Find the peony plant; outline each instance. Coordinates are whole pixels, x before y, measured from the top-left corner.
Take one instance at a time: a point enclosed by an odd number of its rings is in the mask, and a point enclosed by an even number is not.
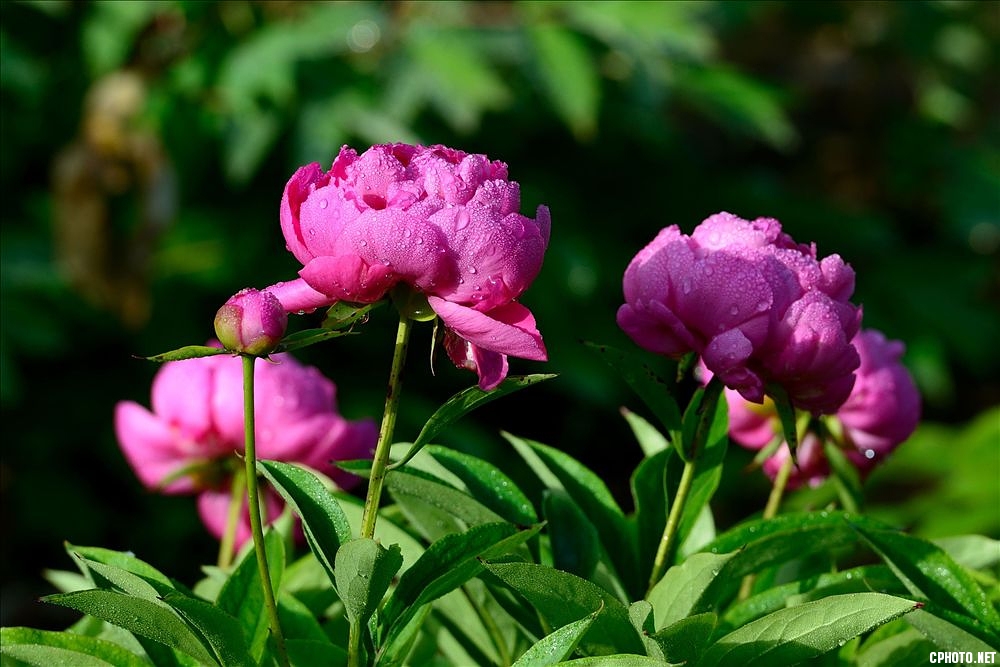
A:
[[[857,494],[808,511],[780,512],[783,490],[857,467],[863,473],[907,438],[919,418],[920,398],[902,362],[903,345],[861,327],[861,308],[851,302],[855,273],[840,257],[794,241],[775,219],[715,214],[685,235],[677,225],[663,229],[626,267],[617,321],[636,349],[587,343],[634,390],[648,416],[623,410],[642,459],[629,479],[634,507],[625,510],[600,475],[561,450],[507,432],[503,435],[518,460],[518,471],[433,443],[439,434],[480,405],[556,376],[510,376],[509,357],[541,362],[548,357],[534,318],[519,300],[539,272],[549,237],[549,211],[539,206],[533,219],[520,214],[519,189],[502,163],[442,146],[386,144],[359,153],[345,146],[327,171],[314,164],[297,169],[284,190],[279,215],[288,248],[303,265],[296,279],[236,293],[216,314],[217,346],[189,346],[151,358],[166,363],[153,382],[152,411],[126,400],[115,411],[123,451],[145,485],[166,492],[196,492],[229,510],[226,534],[234,534],[241,500],[233,480],[244,478],[252,548],[211,568],[189,589],[132,553],[67,545],[83,576],[60,575],[65,590],[44,599],[84,614],[67,633],[4,627],[0,655],[12,664],[285,666],[372,665],[703,667],[752,664],[897,664],[920,655],[992,655],[1000,641],[1000,614],[995,593],[996,542],[979,535],[934,544],[864,515]],[[333,384],[289,355],[297,349],[365,329],[370,311],[388,300],[399,320],[381,425],[345,422],[336,412]],[[477,372],[478,382],[444,402],[408,442],[394,437],[403,365],[413,324],[430,320],[442,325],[445,350],[458,366]],[[776,484],[761,513],[718,528],[711,501],[723,478],[730,440],[761,451]],[[296,548],[289,521],[263,522],[278,510],[260,508],[262,483],[298,518],[308,550]],[[286,334],[288,315],[326,309],[319,327]],[[368,480],[364,499],[344,490],[351,474]],[[661,377],[650,369],[654,357],[668,371]]]

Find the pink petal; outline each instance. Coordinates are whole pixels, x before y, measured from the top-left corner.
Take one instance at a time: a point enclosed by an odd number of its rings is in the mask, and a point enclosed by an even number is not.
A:
[[[192,462],[190,454],[185,452],[177,430],[137,403],[127,401],[116,404],[114,415],[114,428],[124,456],[143,485],[149,489],[157,490],[165,478]],[[190,477],[181,477],[162,490],[167,493],[186,493],[194,490]]]
[[[286,312],[293,313],[300,313],[311,312],[319,308],[328,307],[338,300],[314,289],[303,279],[299,278],[294,280],[277,283],[265,289],[277,298]]]
[[[547,361],[547,355],[541,336],[536,327],[534,319],[529,310],[521,304],[511,303],[494,309],[485,313],[429,295],[428,301],[433,310],[439,315],[444,323],[467,341],[483,349],[522,358],[540,361]]]

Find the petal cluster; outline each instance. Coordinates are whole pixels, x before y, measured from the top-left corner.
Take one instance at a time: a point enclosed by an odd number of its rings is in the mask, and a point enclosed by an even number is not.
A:
[[[289,250],[303,266],[298,279],[268,287],[288,312],[307,311],[339,301],[370,303],[381,299],[400,282],[425,295],[432,308],[463,345],[448,346],[451,359],[478,372],[482,389],[494,388],[506,376],[507,355],[545,361],[546,351],[530,313],[514,302],[538,275],[549,239],[550,219],[548,208],[539,205],[534,219],[521,215],[519,183],[509,180],[505,163],[442,146],[376,145],[359,155],[352,147],[343,147],[328,172],[315,163],[299,168],[286,185],[280,208],[281,227]]]
[[[883,460],[914,431],[921,415],[920,396],[912,377],[900,360],[905,349],[902,342],[887,340],[881,332],[874,330],[861,330],[853,340],[861,361],[854,386],[847,400],[830,419],[839,423],[835,430],[841,433],[842,445],[848,458],[862,474],[867,474],[875,465]],[[727,389],[725,393],[729,409],[730,435],[734,441],[749,449],[760,450],[780,437],[780,426],[773,404],[768,401],[762,406],[750,403],[736,392]],[[823,452],[822,441],[815,432],[807,432],[797,451],[797,465],[789,480],[790,486],[819,483],[830,474],[829,464]],[[763,463],[763,470],[773,479],[790,454],[786,443],[782,443],[776,452]]]
[[[782,231],[778,220],[764,218],[748,221],[728,213],[718,213],[705,220],[688,236],[674,226],[663,229],[629,264],[622,279],[625,301],[617,313],[617,323],[640,347],[676,358],[695,351],[709,370],[751,402],[762,403],[769,384],[783,386],[797,407],[819,414],[833,412],[845,401],[852,388],[860,357],[850,342],[860,326],[861,310],[849,301],[854,287],[854,272],[837,254],[819,260],[814,246],[798,244]]]
[[[151,410],[131,401],[121,401],[115,407],[114,422],[117,439],[128,462],[145,487],[167,493],[199,493],[199,512],[212,533],[221,537],[229,501],[230,474],[244,448],[243,421],[242,361],[237,357],[221,355],[165,363],[153,379]],[[337,411],[335,384],[313,367],[304,366],[288,354],[276,354],[271,361],[255,359],[255,433],[258,458],[297,462],[325,473],[343,486],[357,481],[332,466],[331,461],[370,457],[378,436],[373,420],[347,421]],[[273,494],[267,502],[271,519],[280,512],[280,504]],[[248,516],[244,513],[237,537],[249,537]]]

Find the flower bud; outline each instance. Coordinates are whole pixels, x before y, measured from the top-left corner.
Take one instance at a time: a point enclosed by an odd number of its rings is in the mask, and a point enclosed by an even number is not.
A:
[[[244,354],[257,355],[265,355],[275,350],[285,332],[287,325],[287,314],[278,299],[270,292],[247,288],[234,295],[218,310],[215,320],[215,331],[219,340],[227,350]]]

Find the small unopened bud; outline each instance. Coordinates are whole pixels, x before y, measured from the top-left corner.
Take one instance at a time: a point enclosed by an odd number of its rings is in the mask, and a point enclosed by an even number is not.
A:
[[[215,320],[215,331],[219,340],[227,350],[250,355],[265,355],[275,350],[286,330],[288,317],[279,300],[270,292],[247,288],[234,295],[218,310]]]

